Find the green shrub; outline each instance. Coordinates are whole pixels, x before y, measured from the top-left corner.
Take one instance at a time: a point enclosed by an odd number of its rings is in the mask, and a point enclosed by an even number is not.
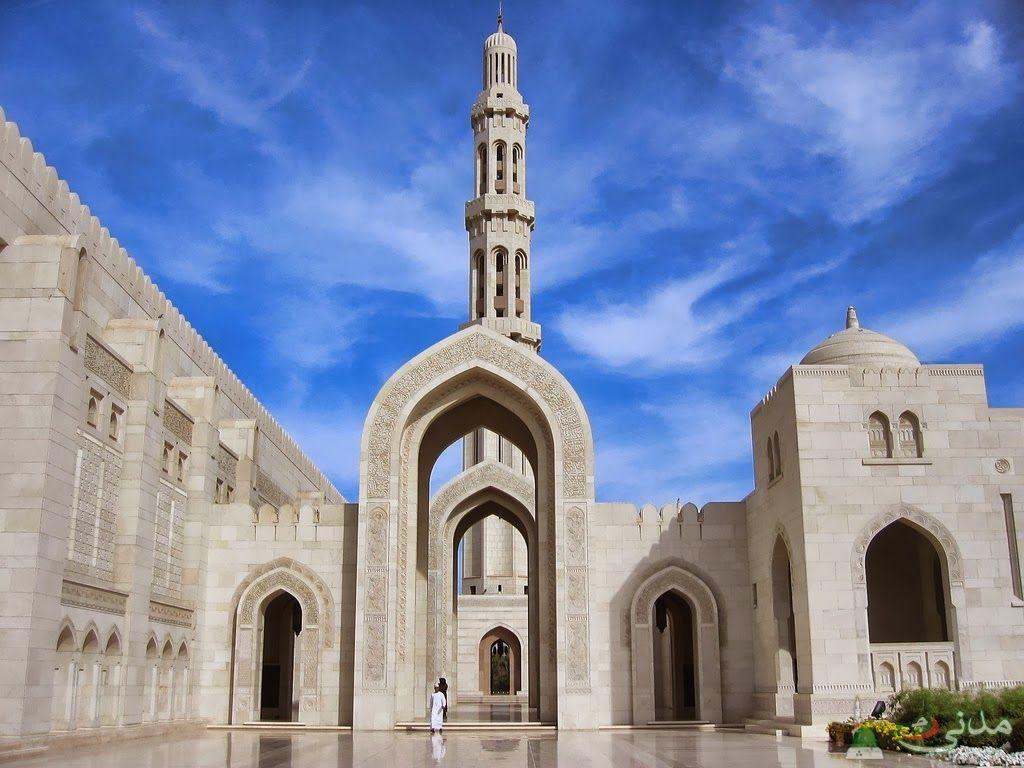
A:
[[[975,727],[980,727],[982,712],[989,727],[993,728],[1002,718],[1013,722],[1024,719],[1024,686],[991,691],[961,692],[938,689],[921,689],[901,692],[890,698],[891,713],[888,719],[905,724],[912,724],[922,717],[929,721],[934,717],[941,727],[940,736],[932,741],[943,741],[942,735],[950,728],[958,728],[960,723],[958,715],[960,711],[965,723],[972,721]],[[981,733],[975,736],[966,731],[959,739],[960,744],[966,746],[1001,746],[1008,738],[1002,734]]]
[[[1009,740],[1011,752],[1017,752],[1024,751],[1024,718],[1013,721],[1012,731]]]

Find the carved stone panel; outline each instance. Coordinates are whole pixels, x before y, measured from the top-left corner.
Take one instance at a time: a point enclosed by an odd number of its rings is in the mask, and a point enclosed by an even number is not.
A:
[[[186,444],[191,445],[192,441],[194,422],[188,415],[169,400],[165,400],[163,415],[163,422],[164,426],[168,431]]]
[[[131,395],[131,382],[132,370],[100,342],[91,336],[87,336],[84,353],[84,361],[86,368],[100,377],[116,391],[128,399]]]
[[[61,604],[68,606],[75,606],[124,616],[128,594],[84,584],[65,579],[62,583]]]

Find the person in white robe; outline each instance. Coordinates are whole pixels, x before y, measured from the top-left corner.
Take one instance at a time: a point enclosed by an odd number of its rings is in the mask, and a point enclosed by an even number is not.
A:
[[[430,698],[429,706],[430,710],[430,734],[441,733],[443,726],[444,710],[446,706],[446,697],[440,690],[439,686],[435,684],[433,693]]]

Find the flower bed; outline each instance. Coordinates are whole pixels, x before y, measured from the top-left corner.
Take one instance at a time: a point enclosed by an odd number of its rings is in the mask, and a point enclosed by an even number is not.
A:
[[[971,766],[1024,766],[1024,752],[1008,753],[1001,749],[992,747],[972,747],[962,746],[940,755],[942,759],[954,765]]]

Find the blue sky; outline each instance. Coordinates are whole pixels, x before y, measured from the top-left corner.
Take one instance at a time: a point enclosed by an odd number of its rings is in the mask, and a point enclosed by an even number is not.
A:
[[[1024,354],[1024,7],[1018,2],[800,3],[510,2],[505,5],[506,28],[520,44],[520,86],[531,107],[529,194],[538,204],[533,260],[535,318],[545,327],[544,356],[568,375],[587,405],[595,432],[599,499],[661,502],[741,498],[751,488],[749,410],[791,363],[842,323],[846,304],[856,303],[863,325],[897,336],[928,362],[982,362],[987,368],[990,400],[997,405],[1024,405],[1021,364]],[[472,191],[472,144],[467,112],[479,89],[480,46],[495,24],[492,3],[246,3],[6,2],[0,4],[0,105],[225,359],[350,498],[357,496],[358,446],[365,411],[381,384],[406,359],[453,331],[465,315],[467,247],[461,208]]]

